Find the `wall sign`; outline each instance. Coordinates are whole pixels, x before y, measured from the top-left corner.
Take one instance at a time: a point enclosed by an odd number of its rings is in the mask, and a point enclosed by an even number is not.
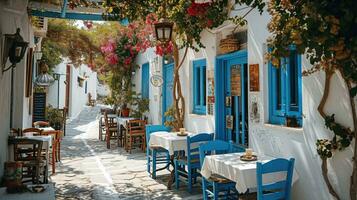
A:
[[[250,86],[250,91],[259,91],[259,64],[250,64],[249,66],[249,70]]]
[[[231,67],[231,96],[241,96],[241,74],[240,65],[236,65]]]
[[[214,90],[214,84],[213,71],[211,74],[210,70],[208,73],[209,77],[207,78],[208,82],[207,95],[207,111],[208,115],[213,115],[214,113],[214,105],[215,101]]]
[[[231,115],[226,115],[226,128],[229,129],[233,129],[233,116]]]

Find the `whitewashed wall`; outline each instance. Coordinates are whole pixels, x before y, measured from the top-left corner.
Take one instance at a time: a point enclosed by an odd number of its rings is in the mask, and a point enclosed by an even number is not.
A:
[[[91,93],[92,97],[92,99],[96,99],[97,97],[97,73],[92,71],[87,65],[82,65],[78,67],[71,66],[71,76],[70,78],[71,82],[70,86],[69,113],[70,118],[74,118],[83,110],[84,106],[86,106],[88,102],[88,93]],[[85,76],[87,77],[85,81],[84,82],[82,87],[80,87],[77,80],[78,76]],[[87,82],[87,93],[85,93],[85,82]]]
[[[34,47],[33,32],[32,28],[31,28],[27,14],[27,1],[21,0],[15,0],[13,1],[0,1],[0,35],[7,34],[12,34],[16,32],[16,27],[21,28],[21,34],[25,41],[29,42],[29,47]],[[31,127],[32,116],[29,113],[29,98],[25,98],[25,89],[26,53],[25,58],[18,64],[14,72],[14,105],[13,128]],[[10,128],[9,123],[10,125],[10,83],[11,71],[7,71],[3,75],[0,71],[0,149],[0,178],[3,174],[3,169],[4,163],[7,159],[7,138]],[[0,44],[2,49],[2,42],[3,38],[1,38]],[[2,65],[1,60],[0,58],[0,65]],[[6,66],[10,65],[9,61]],[[1,55],[2,55],[1,49],[0,51]]]
[[[257,101],[260,115],[259,122],[249,120],[250,145],[255,151],[269,155],[280,157],[294,157],[296,161],[295,168],[299,179],[293,187],[293,199],[302,200],[310,200],[333,199],[329,194],[321,173],[321,162],[315,147],[316,138],[332,138],[332,133],[324,127],[324,120],[318,113],[316,108],[322,96],[324,84],[324,74],[321,72],[308,77],[303,77],[303,128],[291,128],[268,124],[269,119],[268,84],[268,69],[263,57],[266,52],[266,43],[269,33],[266,27],[271,17],[265,11],[261,16],[256,10],[247,15],[248,47],[248,64],[259,64],[260,69],[260,92],[249,92],[248,102],[249,116],[252,103]],[[192,75],[191,64],[194,59],[207,58],[207,73],[213,73],[215,65],[217,42],[231,30],[231,25],[225,25],[216,30],[202,33],[202,41],[206,48],[196,52],[190,50],[182,68],[180,74],[184,96],[186,101],[185,127],[190,131],[197,132],[209,132],[214,131],[214,116],[192,114],[192,83]],[[352,146],[341,153],[337,153],[330,163],[330,179],[342,199],[349,199],[349,180],[352,168]],[[330,98],[326,105],[326,112],[330,114],[335,113],[337,121],[341,122],[348,127],[352,127],[352,118],[345,88],[340,77],[334,76],[332,84]],[[161,124],[161,117],[162,96],[161,90],[150,85],[150,119],[153,124]],[[153,72],[152,62],[156,56],[151,49],[138,57],[137,61],[140,65],[150,61],[150,77]],[[136,73],[135,83],[137,92],[141,91],[141,73],[140,68]],[[311,67],[304,57],[302,64],[303,70]],[[160,58],[158,64],[159,73],[162,74],[162,62]],[[232,12],[232,15],[237,15],[237,12]],[[183,53],[181,50],[181,58]]]
[[[60,81],[55,80],[52,85],[48,88],[47,97],[47,105],[51,105],[56,108],[58,104],[60,109],[61,109],[65,106],[66,84],[65,85],[66,77],[66,72],[67,60],[63,60],[65,61],[61,63],[57,66],[55,68],[53,71],[55,73],[61,74],[59,80]],[[59,96],[58,94],[58,83],[59,81]]]

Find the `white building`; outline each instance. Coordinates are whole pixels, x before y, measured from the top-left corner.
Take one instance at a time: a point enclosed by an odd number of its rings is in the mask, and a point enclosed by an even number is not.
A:
[[[14,75],[13,106],[13,115],[12,126],[10,127],[10,119],[11,85],[11,70],[4,73],[0,72],[0,135],[0,178],[3,174],[4,167],[4,162],[8,159],[7,150],[8,147],[7,140],[10,128],[13,128],[32,127],[32,110],[31,108],[32,100],[31,96],[26,97],[26,76],[28,73],[26,69],[27,64],[27,60],[26,58],[30,48],[35,52],[40,50],[40,46],[35,44],[34,34],[34,30],[30,23],[27,11],[27,4],[22,0],[16,0],[12,1],[0,1],[0,33],[1,37],[0,44],[0,53],[1,57],[0,62],[0,66],[5,65],[7,68],[11,63],[8,61],[2,64],[3,46],[3,34],[14,34],[17,28],[21,29],[20,33],[24,40],[29,43],[27,52],[21,62],[17,64],[13,74]]]
[[[315,144],[317,139],[331,138],[332,134],[324,125],[324,120],[317,111],[318,104],[322,96],[324,84],[324,73],[320,72],[307,77],[289,77],[296,83],[289,83],[290,89],[283,91],[289,93],[290,103],[295,99],[296,109],[293,113],[298,113],[298,121],[302,127],[294,128],[285,126],[279,117],[274,114],[277,109],[274,105],[282,106],[276,98],[277,94],[269,96],[274,90],[270,83],[278,84],[269,73],[269,63],[265,62],[264,56],[267,51],[266,42],[270,34],[266,28],[270,18],[269,14],[265,11],[261,16],[255,9],[246,18],[248,22],[246,27],[241,29],[243,37],[247,33],[245,39],[248,45],[237,52],[226,55],[219,55],[219,41],[233,30],[234,26],[227,24],[213,31],[205,31],[201,34],[202,42],[206,47],[198,52],[190,50],[184,63],[180,70],[182,89],[186,104],[185,117],[185,126],[188,131],[197,132],[214,132],[216,138],[227,140],[231,139],[238,143],[247,145],[258,152],[278,157],[294,157],[296,172],[299,178],[293,187],[293,199],[310,200],[333,199],[329,193],[321,172],[321,161],[317,153]],[[137,57],[137,62],[141,67],[136,73],[134,82],[136,91],[141,92],[146,89],[144,85],[149,85],[150,108],[149,123],[156,124],[163,124],[163,113],[170,103],[172,84],[172,65],[167,64],[150,49]],[[349,199],[349,186],[352,169],[352,145],[344,151],[337,153],[329,163],[329,177],[334,187],[342,199]],[[336,113],[336,120],[343,123],[347,127],[353,127],[352,117],[345,87],[342,78],[337,75],[333,77],[331,94],[326,107],[326,113]],[[296,62],[290,64],[300,73],[311,67],[309,63],[304,56],[296,56]],[[249,91],[253,85],[249,85],[252,78],[248,70],[258,63],[259,77],[253,81],[259,80],[259,87],[257,91]],[[143,69],[149,63],[149,78],[161,76],[165,83],[160,87],[154,87],[150,82]],[[214,104],[210,104],[210,98],[215,100]],[[197,76],[206,81],[200,82]],[[226,124],[226,119],[233,119]],[[180,51],[181,59],[184,51]],[[214,85],[214,92],[212,93],[212,85]],[[238,15],[236,11],[231,15]],[[294,92],[298,96],[291,96]],[[238,85],[236,80],[241,80]],[[230,102],[225,101],[230,98]],[[236,140],[237,136],[241,140]]]
[[[77,67],[71,64],[68,59],[64,59],[64,61],[60,64],[53,70],[54,74],[58,74],[57,79],[48,89],[47,96],[47,104],[61,109],[64,107],[68,107],[68,117],[75,118],[83,109],[88,103],[90,93],[92,99],[97,99],[97,73],[91,70],[87,65],[83,64]]]

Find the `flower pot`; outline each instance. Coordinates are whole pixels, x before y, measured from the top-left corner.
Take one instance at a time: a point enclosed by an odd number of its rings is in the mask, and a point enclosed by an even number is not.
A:
[[[128,108],[123,108],[121,111],[121,116],[124,117],[129,117],[130,109]]]

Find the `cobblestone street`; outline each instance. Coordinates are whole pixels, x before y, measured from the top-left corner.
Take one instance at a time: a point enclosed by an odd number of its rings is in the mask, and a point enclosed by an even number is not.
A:
[[[159,173],[157,180],[153,180],[146,171],[146,161],[145,154],[138,150],[134,150],[131,155],[122,148],[117,148],[116,144],[112,143],[111,149],[107,149],[105,143],[98,140],[98,121],[100,114],[100,107],[86,107],[77,118],[67,124],[67,131],[61,145],[61,163],[57,163],[56,174],[51,176],[56,188],[56,199],[96,199],[94,200],[118,199],[201,199],[201,188],[198,184],[192,194],[185,192],[186,188],[183,184],[180,190],[167,190],[166,186],[169,173],[166,171]]]

